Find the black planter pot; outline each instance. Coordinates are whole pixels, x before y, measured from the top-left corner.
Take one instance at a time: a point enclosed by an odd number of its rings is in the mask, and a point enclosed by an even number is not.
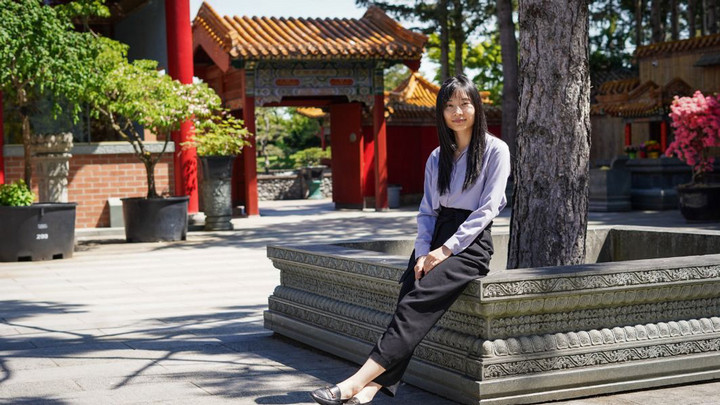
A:
[[[40,203],[24,207],[10,207],[0,206],[0,258],[1,262],[27,261],[34,261],[69,258],[73,255],[76,211],[77,203]]]
[[[188,224],[188,196],[149,199],[145,198],[122,198],[126,242],[149,242],[186,240]]]
[[[235,156],[203,156],[198,158],[202,168],[202,177],[200,189],[203,201],[203,209],[206,217],[204,230],[208,231],[225,230],[232,230],[233,226],[231,222],[232,215],[231,181],[232,173],[232,169]]]
[[[679,185],[677,189],[678,191],[680,211],[684,218],[689,221],[720,221],[720,183],[700,184],[692,184],[687,184]]]

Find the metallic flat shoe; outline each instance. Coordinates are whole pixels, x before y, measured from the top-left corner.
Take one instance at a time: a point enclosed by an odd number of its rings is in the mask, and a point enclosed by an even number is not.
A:
[[[312,391],[310,395],[314,401],[320,404],[325,405],[340,405],[349,401],[345,400],[341,400],[341,394],[340,389],[335,385],[329,386]]]

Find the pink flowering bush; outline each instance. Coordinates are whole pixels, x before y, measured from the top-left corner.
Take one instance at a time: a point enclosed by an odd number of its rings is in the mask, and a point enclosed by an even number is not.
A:
[[[671,107],[671,113],[672,125],[674,129],[675,139],[669,146],[665,153],[668,156],[676,155],[683,161],[693,167],[693,182],[699,181],[704,173],[712,171],[714,159],[705,152],[706,147],[720,147],[720,97],[716,95],[710,96],[704,96],[699,90],[691,97],[675,97]]]

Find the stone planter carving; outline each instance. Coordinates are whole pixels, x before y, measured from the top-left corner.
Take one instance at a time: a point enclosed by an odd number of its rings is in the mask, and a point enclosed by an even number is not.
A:
[[[73,156],[69,153],[73,145],[73,139],[72,134],[68,133],[62,134],[40,135],[33,135],[31,142],[31,148],[36,166],[36,173],[38,181],[39,202],[68,202],[68,189],[69,159]]]

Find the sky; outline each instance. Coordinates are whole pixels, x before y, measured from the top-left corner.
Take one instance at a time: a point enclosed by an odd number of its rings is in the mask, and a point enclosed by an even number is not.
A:
[[[225,16],[249,16],[272,17],[284,17],[339,18],[362,18],[367,8],[358,8],[355,4],[355,0],[207,0],[208,4],[219,14]],[[419,73],[432,80],[436,67],[424,55]],[[199,0],[190,0],[190,15],[193,20],[203,1]],[[406,28],[410,25],[403,24]]]
[[[208,0],[207,3],[214,8],[216,12],[222,15],[239,16],[291,17],[334,18],[338,17],[353,18],[361,18],[366,9],[355,7],[355,0]],[[203,1],[199,0],[190,0],[190,8],[191,18],[194,18]]]

